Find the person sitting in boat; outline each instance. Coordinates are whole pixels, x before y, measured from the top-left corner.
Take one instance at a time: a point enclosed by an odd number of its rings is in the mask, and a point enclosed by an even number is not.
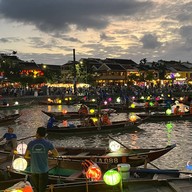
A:
[[[101,120],[102,125],[111,125],[111,122],[107,113],[106,112],[102,115]]]
[[[177,105],[174,110],[174,115],[181,115],[182,114],[180,110],[180,106]]]
[[[0,138],[0,141],[4,141],[2,140],[6,139],[6,143],[4,145],[4,150],[7,151],[12,151],[12,153],[15,149],[16,151],[17,143],[17,137],[15,133],[14,132],[13,134],[14,130],[12,127],[8,127],[7,133],[4,134],[2,138]]]
[[[95,126],[95,123],[92,118],[89,117],[88,120],[88,126]]]
[[[47,125],[47,129],[53,128],[54,122],[56,122],[56,120],[54,116],[52,115],[49,119]]]
[[[89,113],[88,108],[85,104],[82,104],[79,110],[78,111],[79,114],[81,115],[85,115],[85,116]]]

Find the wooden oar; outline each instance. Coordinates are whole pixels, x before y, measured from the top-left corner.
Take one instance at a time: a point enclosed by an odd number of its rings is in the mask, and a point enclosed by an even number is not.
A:
[[[18,139],[16,140],[19,141],[20,141],[31,138],[36,136],[37,135],[33,135],[31,136],[26,137]]]

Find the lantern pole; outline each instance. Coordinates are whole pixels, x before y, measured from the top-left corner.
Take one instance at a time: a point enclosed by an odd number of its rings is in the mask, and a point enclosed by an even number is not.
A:
[[[73,81],[74,85],[74,95],[77,95],[77,91],[76,82],[77,78],[76,80],[76,62],[75,53],[75,49],[73,49],[73,60],[74,74],[74,83]]]

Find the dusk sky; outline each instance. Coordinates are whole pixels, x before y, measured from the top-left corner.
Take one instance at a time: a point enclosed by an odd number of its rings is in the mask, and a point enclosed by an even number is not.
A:
[[[17,56],[21,59],[28,61],[33,60],[37,63],[54,64],[64,64],[69,60],[73,60],[72,50],[76,49],[76,60],[83,58],[112,58],[131,59],[138,63],[142,58],[147,58],[147,61],[157,61],[161,59],[165,60],[188,61],[192,63],[192,0],[0,0],[0,53],[10,53],[17,50]]]

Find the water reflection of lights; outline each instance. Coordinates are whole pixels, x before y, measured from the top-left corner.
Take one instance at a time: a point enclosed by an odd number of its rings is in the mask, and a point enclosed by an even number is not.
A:
[[[130,134],[131,143],[132,147],[133,148],[137,149],[141,147],[137,146],[137,142],[138,138],[137,134]]]

